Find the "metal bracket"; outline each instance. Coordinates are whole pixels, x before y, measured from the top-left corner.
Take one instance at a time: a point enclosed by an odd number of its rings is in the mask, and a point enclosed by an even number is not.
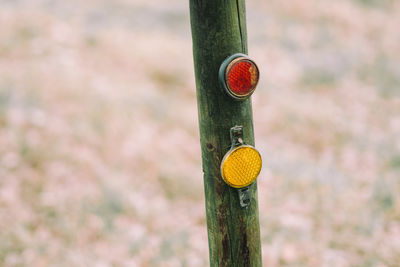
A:
[[[246,208],[247,207],[251,204],[251,200],[250,196],[249,187],[246,187],[238,189],[239,199],[240,205],[242,208]]]
[[[244,145],[243,136],[243,126],[235,126],[230,129],[231,146],[231,150],[232,149],[238,146],[243,145]]]
[[[235,100],[243,100],[247,99],[250,95],[249,96],[241,97],[235,95],[231,93],[226,84],[226,80],[225,75],[226,70],[229,64],[234,60],[241,57],[241,58],[245,58],[249,60],[250,60],[248,56],[248,55],[241,53],[235,53],[235,54],[228,56],[221,64],[219,70],[219,80],[222,87],[228,95],[232,97]]]
[[[231,150],[232,149],[239,146],[244,145],[243,134],[243,126],[235,126],[230,129],[231,146]],[[239,195],[239,199],[240,205],[243,209],[249,206],[251,202],[249,188],[248,186],[246,187],[237,189]]]

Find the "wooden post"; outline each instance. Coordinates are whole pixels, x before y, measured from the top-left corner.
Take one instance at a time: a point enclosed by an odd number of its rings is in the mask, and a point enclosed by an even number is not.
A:
[[[257,194],[257,184],[253,183],[250,187],[251,204],[246,208],[241,208],[237,190],[228,186],[222,179],[220,173],[220,165],[222,158],[231,146],[230,129],[237,125],[243,126],[243,134],[244,140],[247,144],[254,145],[254,137],[252,116],[251,99],[240,101],[235,100],[225,93],[218,79],[218,70],[224,59],[233,54],[238,53],[247,54],[247,41],[244,0],[190,0],[190,9],[197,94],[201,148],[204,180],[210,263],[210,266],[262,266]]]

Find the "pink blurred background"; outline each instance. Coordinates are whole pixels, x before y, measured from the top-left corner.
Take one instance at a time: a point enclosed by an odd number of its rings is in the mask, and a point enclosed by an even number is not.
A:
[[[208,266],[208,252],[190,27],[188,1],[98,0],[0,0],[0,266]],[[254,123],[257,147],[263,155],[264,167],[258,180],[263,266],[399,266],[400,259],[400,2],[392,0],[317,0],[267,1],[247,1],[248,54],[258,63],[261,73],[260,85],[253,96]]]

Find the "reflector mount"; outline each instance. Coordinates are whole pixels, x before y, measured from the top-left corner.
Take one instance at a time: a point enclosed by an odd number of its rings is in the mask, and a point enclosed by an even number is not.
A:
[[[250,59],[246,55],[242,54],[234,54],[226,59],[221,65],[220,70],[220,79],[223,86],[229,95],[236,99],[246,99],[253,93],[256,88],[259,78],[259,71],[257,65]]]
[[[262,164],[262,160],[260,154],[254,147],[247,145],[242,145],[237,147],[236,147],[227,152],[222,161],[221,168],[221,173],[222,177],[227,184],[233,187],[238,188],[242,188],[247,186],[254,182],[260,173]]]

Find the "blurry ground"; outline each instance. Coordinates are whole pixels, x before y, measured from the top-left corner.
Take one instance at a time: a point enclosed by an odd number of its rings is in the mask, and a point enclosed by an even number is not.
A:
[[[0,0],[0,266],[208,266],[208,255],[190,30],[187,1],[101,0],[76,0],[62,1],[40,0]],[[259,179],[260,219],[264,266],[400,266],[400,2],[392,0],[323,0],[247,1],[249,51],[260,67],[262,80],[253,98],[257,146],[263,154],[264,166]]]

